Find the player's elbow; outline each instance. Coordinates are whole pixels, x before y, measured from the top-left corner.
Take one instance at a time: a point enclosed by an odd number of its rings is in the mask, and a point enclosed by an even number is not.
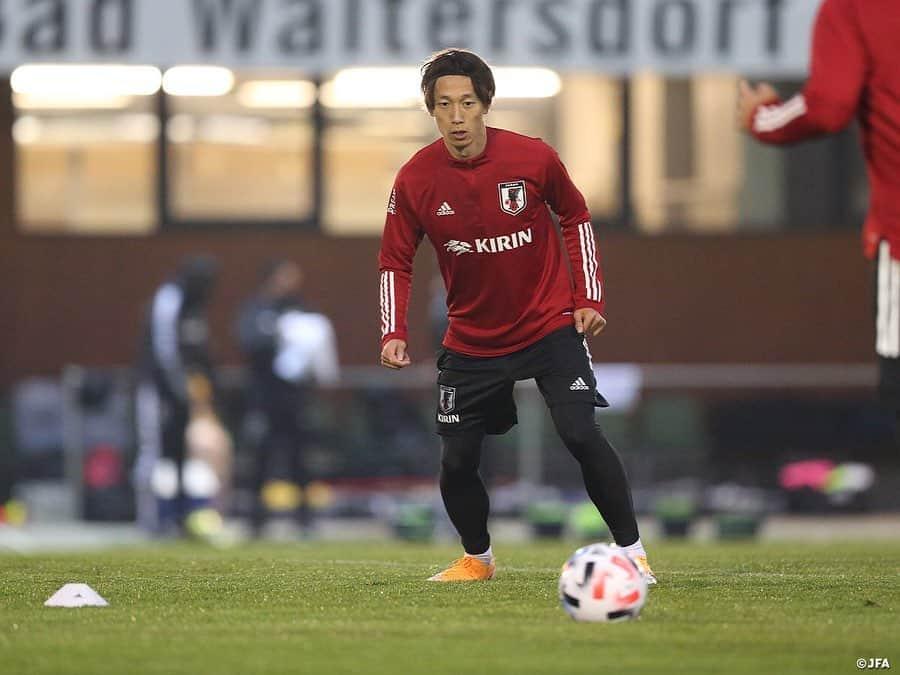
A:
[[[827,98],[811,94],[807,97],[808,103],[808,120],[821,134],[834,134],[840,132],[852,121],[857,107],[855,101],[842,101],[843,97]]]
[[[819,117],[816,121],[816,125],[822,134],[835,134],[841,132],[850,122],[853,116],[852,110],[847,112],[841,111],[832,111]]]

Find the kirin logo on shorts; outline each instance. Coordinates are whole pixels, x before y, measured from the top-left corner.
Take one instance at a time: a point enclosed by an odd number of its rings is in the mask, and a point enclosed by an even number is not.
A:
[[[455,407],[456,389],[455,387],[451,387],[440,385],[440,390],[439,407],[442,413],[449,413],[453,411]]]
[[[516,215],[523,211],[526,205],[526,201],[525,180],[519,180],[517,181],[498,183],[498,189],[501,209],[505,212],[511,215]]]

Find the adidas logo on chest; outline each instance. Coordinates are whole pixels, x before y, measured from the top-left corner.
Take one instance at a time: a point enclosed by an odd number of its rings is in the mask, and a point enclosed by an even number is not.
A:
[[[436,211],[436,216],[444,216],[455,215],[455,210],[447,203],[449,202],[443,201]]]

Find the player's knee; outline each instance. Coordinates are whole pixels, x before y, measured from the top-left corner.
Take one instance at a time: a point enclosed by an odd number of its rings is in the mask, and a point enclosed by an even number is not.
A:
[[[565,445],[577,457],[596,442],[601,433],[595,422],[593,407],[588,405],[574,405],[560,405],[552,408],[551,413],[558,434]]]
[[[478,463],[472,460],[471,456],[461,453],[443,453],[441,460],[441,470],[444,475],[452,475],[476,472],[478,468]]]
[[[480,461],[480,438],[476,439],[465,436],[458,437],[447,437],[443,439],[441,459],[441,470],[443,475],[453,475],[477,472]]]
[[[600,431],[593,423],[587,424],[582,423],[577,425],[557,430],[561,439],[572,454],[579,458],[585,455],[592,446],[596,444]]]

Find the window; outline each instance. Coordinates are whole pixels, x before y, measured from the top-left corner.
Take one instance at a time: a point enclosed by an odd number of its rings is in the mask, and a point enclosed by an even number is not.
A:
[[[168,119],[166,123],[169,215],[175,222],[196,221],[300,221],[309,219],[313,211],[313,136],[312,110],[316,95],[314,82],[293,76],[243,73],[238,76],[223,68],[203,67],[177,67],[166,72],[163,85],[168,97]]]
[[[438,137],[432,119],[423,110],[419,88],[419,73],[416,67],[395,68],[353,68],[340,71],[322,86],[321,98],[326,115],[323,145],[324,183],[322,229],[329,234],[342,235],[376,234],[381,232],[388,198],[396,172],[417,150]]]
[[[766,147],[736,129],[735,106],[739,75],[720,73],[700,73],[687,78],[667,78],[654,73],[637,73],[631,80],[631,130],[632,199],[637,230],[650,234],[670,232],[723,233],[859,226],[866,196],[865,170],[853,127],[837,135],[790,147]],[[800,89],[803,82],[778,82],[777,86],[785,99]]]
[[[37,233],[134,234],[152,232],[157,226],[156,199],[158,119],[155,113],[155,95],[160,85],[160,72],[154,67],[98,66],[22,66],[14,71],[11,78],[15,119],[12,131],[15,151],[17,222],[24,231]]]
[[[739,207],[743,178],[743,139],[735,128],[734,109],[738,78],[733,75],[698,75],[692,78],[666,78],[653,73],[639,73],[632,78],[631,137],[633,200],[637,228],[646,233],[680,230],[711,232],[733,230],[739,221]]]
[[[620,158],[623,129],[621,116],[622,86],[618,79],[589,73],[566,74],[562,79],[562,88],[556,100],[554,115],[556,131],[552,143],[559,153],[576,185],[584,196],[596,226],[604,230],[619,221],[621,208],[621,176],[622,168]]]
[[[235,71],[215,66],[177,66],[163,73],[153,66],[25,65],[12,73],[17,221],[24,231],[36,233],[142,234],[155,232],[162,220],[177,225],[277,224],[314,226],[331,235],[379,235],[388,198],[396,172],[417,150],[439,137],[432,119],[423,108],[418,67],[344,68],[322,83],[292,71]],[[623,222],[644,235],[677,232],[724,234],[742,232],[859,227],[867,206],[866,173],[855,127],[833,136],[787,148],[764,147],[736,130],[734,116],[738,74],[705,71],[677,78],[646,70],[622,79],[595,72],[558,73],[544,68],[494,68],[498,91],[486,123],[547,140],[558,151],[601,229]],[[803,82],[775,82],[785,98],[798,90]]]

